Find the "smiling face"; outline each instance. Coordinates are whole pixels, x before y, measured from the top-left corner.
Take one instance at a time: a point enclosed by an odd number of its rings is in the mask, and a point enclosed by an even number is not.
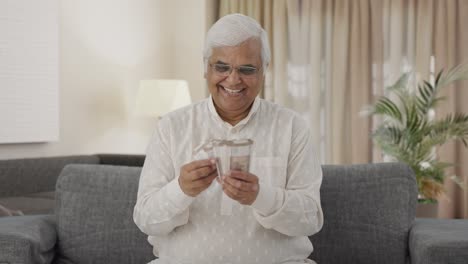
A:
[[[209,90],[214,102],[217,111],[222,119],[232,124],[235,124],[247,116],[255,98],[259,93],[263,85],[264,79],[261,56],[261,44],[259,40],[255,39],[250,39],[237,46],[231,47],[223,47],[213,48],[211,56],[208,61],[209,65],[205,77],[207,81]],[[233,69],[224,76],[216,71],[227,70],[223,65],[230,65]],[[259,70],[253,74],[248,70],[253,67]]]

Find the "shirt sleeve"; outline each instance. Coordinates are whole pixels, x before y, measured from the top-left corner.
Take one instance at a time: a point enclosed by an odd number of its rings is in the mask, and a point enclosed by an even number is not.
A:
[[[308,129],[304,126],[300,125],[297,129],[293,128],[290,151],[288,160],[286,188],[281,188],[261,183],[256,201],[252,205],[255,217],[262,226],[268,229],[273,229],[288,236],[309,236],[318,232],[322,228],[323,222],[323,214],[320,201],[320,188],[322,180],[322,169],[311,143]]]
[[[168,145],[170,142],[170,133],[164,133],[168,128],[166,119],[161,119],[148,146],[145,160],[140,177],[136,204],[134,208],[133,218],[137,226],[145,233],[150,236],[161,235],[165,235],[171,232],[175,227],[183,225],[188,222],[189,212],[189,207],[194,198],[187,195],[182,191],[178,182],[171,157],[170,147]]]

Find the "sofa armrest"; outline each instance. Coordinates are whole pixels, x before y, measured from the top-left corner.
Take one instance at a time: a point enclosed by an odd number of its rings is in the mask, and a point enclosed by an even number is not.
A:
[[[36,264],[51,263],[54,256],[54,248],[56,241],[56,232],[54,215],[35,215],[33,216],[20,216],[4,217],[0,218],[0,263],[9,263]]]
[[[437,219],[417,218],[414,223],[410,232],[409,242],[411,259],[411,264],[464,264],[468,263],[468,220],[444,219]]]

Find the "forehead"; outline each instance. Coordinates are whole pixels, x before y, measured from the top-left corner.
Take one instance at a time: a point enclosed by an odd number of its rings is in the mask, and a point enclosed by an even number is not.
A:
[[[236,65],[249,64],[257,65],[261,64],[261,44],[259,40],[254,39],[250,39],[236,46],[219,47],[213,48],[211,56],[209,60],[213,62],[220,61],[227,63]]]

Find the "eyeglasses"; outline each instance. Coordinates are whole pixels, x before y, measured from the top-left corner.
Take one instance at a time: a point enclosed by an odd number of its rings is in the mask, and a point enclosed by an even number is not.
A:
[[[210,66],[213,70],[218,76],[226,77],[230,75],[231,74],[233,69],[236,69],[237,72],[241,77],[246,78],[253,78],[257,77],[259,70],[258,68],[250,66],[242,66],[234,67],[228,64],[216,63],[212,64],[209,64]]]

